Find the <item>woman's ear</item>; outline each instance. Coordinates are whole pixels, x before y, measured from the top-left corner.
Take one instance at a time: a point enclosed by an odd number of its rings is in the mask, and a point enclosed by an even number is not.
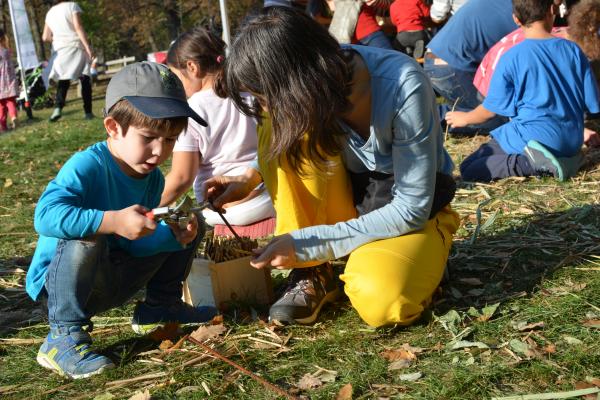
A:
[[[192,76],[196,78],[200,76],[200,70],[198,65],[195,61],[189,60],[187,61],[186,62],[186,69],[188,73]]]
[[[113,117],[109,116],[104,118],[104,126],[106,131],[108,135],[111,139],[116,140],[118,137],[123,135],[123,131],[121,126]]]

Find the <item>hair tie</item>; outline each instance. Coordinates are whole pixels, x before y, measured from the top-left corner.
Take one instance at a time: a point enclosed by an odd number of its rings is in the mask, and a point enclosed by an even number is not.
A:
[[[219,55],[218,57],[217,55],[216,62],[220,64],[224,61],[224,57],[223,55]]]

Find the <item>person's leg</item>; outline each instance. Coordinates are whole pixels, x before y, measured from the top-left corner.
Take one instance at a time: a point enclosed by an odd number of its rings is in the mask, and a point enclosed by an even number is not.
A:
[[[11,119],[11,129],[15,129],[18,125],[18,114],[16,101],[16,97],[13,97],[6,99],[6,104],[8,111],[8,113]]]
[[[376,47],[385,49],[394,50],[389,39],[383,32],[384,31],[379,30],[374,32],[359,40],[359,43],[366,46]]]
[[[80,78],[82,98],[83,100],[83,105],[86,119],[90,119],[93,118],[92,109],[92,89],[91,78],[86,75],[82,75]]]
[[[44,367],[74,379],[83,378],[100,373],[105,369],[115,367],[109,359],[90,350],[91,338],[88,332],[91,328],[91,317],[93,313],[87,305],[92,294],[96,273],[107,263],[108,250],[104,238],[100,237],[92,240],[59,240],[55,256],[48,267],[45,285],[47,295],[50,332],[37,353],[37,362]],[[105,293],[108,298],[113,293]],[[84,330],[85,325],[89,328]]]
[[[188,245],[185,249],[170,253],[163,253],[149,258],[153,261],[158,257],[160,261],[158,267],[151,272],[149,278],[144,283],[146,287],[146,296],[144,302],[136,304],[132,320],[132,327],[135,332],[141,334],[147,334],[168,323],[199,323],[208,321],[218,313],[214,307],[210,306],[194,307],[182,302],[182,292],[183,284],[189,272],[198,247],[204,235],[203,229],[193,242]],[[132,263],[133,259],[123,268],[127,270],[126,276],[131,276],[133,282],[139,274],[144,274],[148,267],[145,262],[138,260]],[[126,292],[137,292],[139,284],[135,287],[130,287]]]
[[[344,289],[354,307],[365,322],[374,327],[397,324],[406,325],[413,323],[420,315],[429,302],[443,275],[452,241],[452,236],[460,224],[458,215],[448,205],[433,218],[428,221],[423,229],[395,238],[373,242],[356,249],[350,256],[344,272],[339,278],[346,283]]]
[[[461,163],[460,168],[462,179],[466,181],[477,182],[487,182],[512,176],[531,176],[537,174],[527,157],[521,154],[508,154],[502,149],[496,140],[492,139],[490,141],[481,145],[475,152],[470,155]]]
[[[296,229],[322,224],[330,224],[351,219],[356,217],[356,210],[352,201],[352,194],[349,179],[340,157],[331,158],[327,171],[320,171],[316,165],[310,163],[304,166],[304,176],[293,172],[285,160],[280,164],[277,159],[268,159],[271,130],[269,117],[265,115],[258,129],[259,138],[258,157],[264,182],[273,201],[277,217],[275,235],[284,234]],[[338,291],[331,265],[317,262],[310,262],[301,264],[289,274],[288,283],[281,297],[270,307],[270,318],[283,322],[311,323],[316,319],[322,306],[336,298]]]
[[[7,99],[0,99],[0,131],[4,131],[7,130],[7,106]]]
[[[55,101],[55,109],[50,117],[50,121],[54,122],[61,118],[62,114],[62,110],[64,107],[66,100],[67,93],[70,86],[70,80],[58,80]]]
[[[226,213],[225,216],[231,225],[248,225],[275,216],[275,212],[272,201],[267,191],[263,189],[263,192],[257,196],[247,201],[235,205],[226,209]],[[223,224],[223,221],[217,212],[208,209],[204,209],[203,214],[208,225],[213,226],[217,224]]]

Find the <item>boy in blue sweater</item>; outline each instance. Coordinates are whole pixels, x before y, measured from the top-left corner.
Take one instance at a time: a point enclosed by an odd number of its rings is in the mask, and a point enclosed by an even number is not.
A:
[[[164,65],[143,62],[127,66],[113,77],[107,88],[104,125],[108,136],[107,140],[93,145],[71,157],[48,186],[36,206],[34,224],[40,238],[26,280],[27,293],[35,300],[47,298],[50,332],[38,352],[37,361],[43,366],[73,379],[89,377],[115,365],[111,360],[90,350],[91,316],[123,304],[141,289],[146,288],[146,299],[135,307],[132,325],[137,333],[146,333],[165,322],[193,323],[206,321],[214,315],[214,308],[194,308],[181,302],[182,285],[202,235],[198,233],[198,223],[194,218],[185,228],[156,222],[144,215],[151,209],[159,205],[165,179],[157,167],[170,156],[179,133],[187,127],[188,116],[201,124],[207,125],[188,105],[182,83]]]
[[[525,40],[507,51],[499,61],[491,81],[488,95],[482,104],[470,112],[449,112],[445,118],[453,128],[482,123],[498,114],[512,119],[491,132],[492,139],[464,160],[460,167],[462,178],[468,181],[490,181],[511,176],[528,176],[551,175],[562,182],[577,173],[581,159],[580,152],[583,142],[584,112],[595,113],[600,112],[598,88],[586,56],[575,43],[551,35],[555,6],[553,0],[513,0],[514,18],[524,31]]]

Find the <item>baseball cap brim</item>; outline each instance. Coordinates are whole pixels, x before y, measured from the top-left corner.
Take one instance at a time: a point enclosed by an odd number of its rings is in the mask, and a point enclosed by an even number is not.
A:
[[[188,103],[177,99],[160,97],[130,96],[122,97],[130,102],[137,110],[149,117],[155,119],[159,119],[183,117],[187,117],[191,118],[199,124],[203,126],[207,126],[206,121],[200,117],[197,113],[192,110]]]

